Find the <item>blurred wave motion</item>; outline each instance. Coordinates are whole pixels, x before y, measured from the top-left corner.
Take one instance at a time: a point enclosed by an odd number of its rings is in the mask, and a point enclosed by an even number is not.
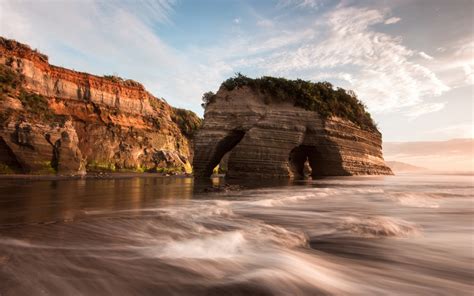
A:
[[[141,178],[94,180],[0,180],[0,295],[277,295],[471,295],[473,288],[473,189],[472,176],[439,176],[351,177],[268,184],[242,184],[247,189],[230,192],[204,192],[201,185],[189,178]]]

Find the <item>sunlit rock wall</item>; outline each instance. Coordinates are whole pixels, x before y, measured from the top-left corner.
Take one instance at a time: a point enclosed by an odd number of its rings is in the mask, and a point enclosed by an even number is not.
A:
[[[183,115],[164,101],[151,95],[140,83],[115,77],[102,77],[49,65],[47,57],[18,42],[0,38],[0,64],[5,71],[12,70],[21,78],[21,85],[10,86],[10,91],[2,91],[0,110],[0,148],[7,152],[0,160],[3,170],[30,173],[57,172],[67,174],[82,173],[86,170],[131,171],[172,171],[180,172],[189,171],[192,154],[190,147],[190,136],[184,133],[177,122],[190,121],[197,126],[201,120],[191,112],[186,113],[187,118],[176,118]],[[39,104],[42,98],[46,100],[46,110]]]
[[[247,87],[242,87],[229,91],[222,86],[211,103],[206,106],[203,125],[196,135],[195,144],[194,171],[196,176],[209,176],[214,168],[221,160],[228,153],[227,176],[240,178],[251,177],[263,178],[278,177],[299,177],[303,175],[305,162],[309,162],[313,176],[365,175],[393,174],[385,164],[382,156],[381,135],[378,131],[367,131],[348,121],[335,117],[331,117],[324,120],[315,112],[296,107],[290,102],[277,102]]]

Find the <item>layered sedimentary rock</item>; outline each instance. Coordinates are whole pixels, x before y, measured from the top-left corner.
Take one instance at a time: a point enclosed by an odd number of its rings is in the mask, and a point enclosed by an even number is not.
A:
[[[164,101],[151,95],[140,83],[113,76],[101,77],[50,65],[46,56],[16,41],[0,38],[0,153],[0,171],[7,172],[42,173],[78,174],[93,170],[124,171],[189,171],[192,154],[190,143],[190,138],[200,123],[200,119],[192,112],[173,108]]]
[[[224,156],[228,159],[226,175],[230,177],[300,177],[304,175],[305,167],[309,164],[313,176],[393,174],[385,164],[382,156],[381,135],[375,128],[367,130],[348,120],[335,116],[321,116],[318,112],[306,110],[295,105],[292,98],[281,100],[272,98],[271,92],[263,92],[248,86],[239,86],[230,90],[223,85],[207,104],[202,128],[198,132],[195,139],[194,171],[196,176],[209,176]]]

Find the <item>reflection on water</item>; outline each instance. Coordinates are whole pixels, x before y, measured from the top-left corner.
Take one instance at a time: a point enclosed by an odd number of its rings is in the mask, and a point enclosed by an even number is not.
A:
[[[158,203],[166,203],[174,199],[188,199],[192,197],[193,191],[193,178],[168,178],[152,177],[142,178],[136,177],[134,178],[126,178],[55,180],[0,180],[0,200],[1,208],[0,225],[21,223],[25,224],[38,222],[47,223],[63,220],[67,221],[82,217],[89,210],[99,209],[104,210],[137,209]]]
[[[148,295],[384,295],[388,294],[471,295],[473,279],[473,176],[396,176],[392,177],[351,177],[270,184],[246,183],[246,189],[238,192],[206,193],[202,189],[212,183],[198,183],[190,178],[150,178],[68,180],[52,181],[0,180],[0,295],[76,295]]]

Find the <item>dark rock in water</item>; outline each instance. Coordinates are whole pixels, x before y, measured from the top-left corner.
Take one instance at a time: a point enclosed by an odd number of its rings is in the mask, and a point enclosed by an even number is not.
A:
[[[337,110],[332,114],[325,114],[299,106],[295,103],[298,99],[290,93],[282,99],[277,89],[259,89],[249,83],[249,85],[243,85],[230,88],[224,82],[217,94],[208,99],[202,128],[195,135],[194,172],[196,176],[207,177],[211,175],[214,168],[224,158],[228,158],[226,176],[239,178],[292,177],[301,177],[305,175],[305,163],[309,164],[312,176],[367,175],[392,174],[390,168],[386,166],[382,156],[381,135],[373,123],[364,125],[347,110],[345,117],[338,116]],[[356,98],[349,95],[348,105],[336,108],[356,108],[366,122],[372,122],[370,116]],[[341,90],[333,90],[331,85],[330,91],[339,93]],[[299,81],[286,81],[291,84]]]

